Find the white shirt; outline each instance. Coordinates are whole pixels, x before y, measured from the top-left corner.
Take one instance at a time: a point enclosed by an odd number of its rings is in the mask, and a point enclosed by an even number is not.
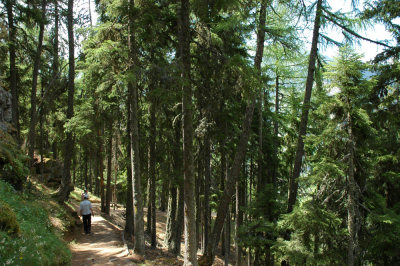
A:
[[[82,215],[87,215],[91,214],[91,210],[92,206],[90,201],[86,199],[80,203],[80,210],[82,211]]]

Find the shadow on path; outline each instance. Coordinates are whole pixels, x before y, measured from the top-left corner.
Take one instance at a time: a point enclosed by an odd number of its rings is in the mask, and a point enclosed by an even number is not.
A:
[[[95,215],[92,219],[92,235],[85,235],[83,231],[83,225],[76,229],[74,233],[74,241],[69,245],[72,253],[72,258],[71,265],[75,266],[82,265],[135,265],[129,258],[128,252],[121,239],[121,230],[109,222],[99,215]],[[94,212],[96,214],[100,213],[97,203],[93,204]]]

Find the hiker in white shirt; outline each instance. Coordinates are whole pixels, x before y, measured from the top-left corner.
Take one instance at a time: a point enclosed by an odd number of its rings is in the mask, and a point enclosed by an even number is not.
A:
[[[85,234],[91,234],[91,216],[95,216],[94,215],[92,208],[92,205],[90,201],[88,200],[88,196],[86,195],[85,194],[84,199],[80,204],[80,215],[82,216],[83,220]]]

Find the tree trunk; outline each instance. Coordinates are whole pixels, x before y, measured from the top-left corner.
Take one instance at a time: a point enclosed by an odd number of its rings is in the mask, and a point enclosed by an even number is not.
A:
[[[20,136],[19,113],[19,109],[18,105],[19,101],[19,97],[17,87],[17,79],[16,56],[16,28],[14,24],[13,8],[15,4],[15,0],[8,0],[5,2],[7,11],[9,32],[9,57],[10,63],[9,61],[10,83],[10,89],[12,97],[11,102],[12,122],[13,126],[16,130],[16,136],[19,143],[20,140]]]
[[[358,223],[359,219],[358,200],[358,186],[355,179],[355,168],[354,164],[355,158],[355,143],[352,129],[353,125],[351,114],[349,109],[347,114],[348,126],[349,143],[348,144],[349,153],[348,179],[347,183],[348,197],[347,209],[348,213],[348,229],[349,233],[347,265],[349,266],[358,265],[358,251],[359,247],[358,238]],[[347,103],[349,108],[350,109],[350,99],[347,99]]]
[[[264,187],[266,182],[263,178],[263,156],[264,158],[263,149],[263,108],[264,94],[264,90],[265,89],[261,88],[259,98],[259,102],[258,106],[259,112],[259,118],[258,145],[258,162],[257,189],[258,195],[259,197]]]
[[[74,86],[75,72],[74,49],[74,43],[73,20],[73,8],[74,0],[68,0],[67,24],[68,32],[69,63],[68,82],[68,99],[67,101],[68,105],[66,119],[72,119],[74,112]],[[73,156],[74,141],[72,133],[68,132],[66,135],[65,152],[64,164],[63,177],[61,182],[61,186],[59,192],[59,200],[64,201],[68,199],[70,193],[73,189],[71,182],[70,170],[71,164],[72,154]]]
[[[235,155],[234,160],[228,174],[225,189],[219,205],[213,231],[210,240],[207,251],[200,260],[201,265],[212,265],[214,259],[216,242],[218,243],[228,209],[231,198],[235,189],[235,184],[238,177],[243,160],[245,156],[249,136],[251,128],[251,124],[257,96],[253,93],[247,105],[240,138]],[[258,30],[257,35],[257,44],[256,55],[254,61],[254,65],[257,71],[260,72],[264,47],[265,33],[266,7],[266,1],[264,0],[261,5]]]
[[[173,245],[176,231],[175,227],[176,225],[176,221],[177,199],[177,189],[174,183],[176,183],[171,181],[169,187],[170,191],[170,195],[168,203],[167,221],[166,224],[165,244],[168,248],[168,252],[173,252],[175,247]]]
[[[240,208],[242,207],[242,199],[243,193],[241,192],[242,186],[240,181],[238,180],[236,183],[236,204],[235,209],[236,213],[235,230],[235,248],[236,266],[241,266],[242,256],[242,249],[239,243],[239,229],[243,221],[243,212]]]
[[[133,179],[132,175],[131,164],[129,163],[127,165],[127,192],[126,209],[125,232],[127,235],[129,240],[133,238],[134,230],[134,220],[133,197]],[[131,162],[132,160],[130,150],[131,152],[131,130],[130,126],[131,122],[130,123],[131,118],[130,111],[130,99],[128,99],[127,104],[127,140],[128,138],[127,145],[127,151],[129,151],[129,162]]]
[[[175,249],[174,254],[178,256],[181,252],[181,242],[184,223],[184,183],[182,178],[179,178],[178,183],[178,205],[176,221],[176,230],[174,242]]]
[[[210,198],[211,175],[211,148],[210,137],[208,133],[207,132],[204,145],[205,145],[204,158],[205,156],[204,167],[205,172],[204,175],[205,180],[204,183],[204,218],[203,216],[204,221],[203,242],[204,249],[203,250],[203,254],[207,249],[207,245],[208,245],[210,229],[211,221]]]
[[[203,219],[201,218],[205,215],[202,215],[204,210],[203,205],[203,201],[199,198],[201,197],[199,196],[204,194],[204,184],[203,180],[204,172],[204,167],[203,162],[205,161],[203,157],[204,155],[204,146],[201,142],[201,140],[199,140],[198,156],[196,157],[198,158],[197,163],[197,174],[195,187],[196,187],[195,195],[196,203],[196,233],[197,245],[199,245],[199,241],[201,242],[202,237],[200,236],[203,223]]]
[[[155,100],[154,95],[151,100],[150,107],[150,123],[149,146],[149,167],[150,189],[149,191],[150,195],[150,202],[149,206],[151,207],[151,247],[156,249],[156,168],[156,163],[155,159],[156,155],[155,153],[156,139],[156,111]]]
[[[99,140],[98,146],[99,144],[98,151],[98,162],[99,168],[98,166],[99,171],[100,183],[100,189],[101,207],[101,212],[105,212],[106,211],[105,202],[105,193],[104,174],[104,166],[103,162],[104,158],[103,146],[103,142],[104,126],[102,121],[101,124],[98,135],[99,136]]]
[[[41,13],[39,28],[38,44],[37,49],[34,60],[33,73],[32,81],[31,96],[30,122],[29,133],[29,146],[28,155],[31,161],[31,165],[34,161],[34,157],[35,141],[36,135],[35,130],[37,119],[37,112],[36,108],[37,102],[36,96],[37,90],[38,77],[39,75],[40,61],[42,50],[43,39],[44,33],[44,27],[46,12],[46,1],[42,0]]]
[[[197,246],[196,233],[195,204],[195,198],[192,196],[195,195],[195,180],[193,172],[193,136],[192,113],[193,104],[192,103],[192,89],[190,83],[190,31],[189,8],[189,0],[181,0],[180,17],[180,23],[181,21],[179,38],[181,69],[181,75],[183,80],[182,93],[183,130],[183,152],[184,156],[183,160],[184,172],[184,201],[185,205],[184,209],[185,213],[184,217],[185,229],[185,242],[184,263],[187,265],[197,266]]]
[[[131,103],[130,108],[131,119],[130,120],[131,134],[130,138],[131,144],[131,168],[134,185],[134,204],[135,214],[134,212],[135,238],[134,249],[136,254],[143,254],[145,249],[144,234],[144,221],[142,192],[140,166],[139,142],[140,144],[139,134],[138,100],[138,90],[136,82],[130,80],[128,84],[129,95]],[[133,0],[130,0],[129,5],[130,10],[129,15],[129,56],[131,63],[130,70],[134,74],[138,73],[134,68],[138,66],[138,62],[135,35],[135,21],[134,12],[135,4]]]
[[[115,210],[118,204],[117,187],[117,180],[119,168],[118,159],[118,152],[120,125],[120,120],[118,120],[118,127],[116,131],[115,143],[114,154],[114,181],[113,194],[114,210]]]
[[[106,194],[106,199],[105,210],[106,214],[110,214],[110,205],[112,194],[111,188],[112,170],[112,133],[113,124],[111,118],[109,121],[109,129],[108,127],[109,132],[108,149],[107,168],[107,175]]]
[[[321,24],[322,6],[322,0],[318,0],[316,8],[316,15],[314,23],[314,27],[312,40],[312,44],[309,59],[308,72],[307,76],[305,93],[300,124],[299,127],[299,131],[297,148],[296,150],[293,171],[289,181],[288,202],[288,206],[287,211],[288,213],[292,212],[294,205],[296,201],[298,188],[298,179],[300,175],[302,163],[304,152],[304,141],[303,139],[305,135],[307,130],[308,114],[309,113],[311,96],[314,78],[315,66],[316,61],[318,44],[320,24]]]

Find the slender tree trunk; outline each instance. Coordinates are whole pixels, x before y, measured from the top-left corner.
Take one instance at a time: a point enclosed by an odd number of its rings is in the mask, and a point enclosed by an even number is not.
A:
[[[58,0],[54,0],[54,36],[53,41],[54,39],[53,48],[53,54],[52,75],[52,79],[55,85],[54,86],[54,91],[59,85],[59,15],[58,4]],[[53,140],[52,147],[53,157],[56,161],[57,157],[57,141]]]
[[[120,126],[120,120],[118,120],[118,127],[116,133],[115,141],[114,156],[114,185],[113,192],[114,210],[115,210],[118,204],[117,187],[117,180],[119,167],[118,162],[118,151]]]
[[[196,266],[197,264],[197,247],[196,232],[195,209],[195,199],[193,196],[195,193],[195,181],[193,171],[193,136],[192,113],[193,104],[192,103],[192,89],[190,84],[190,31],[189,8],[189,0],[181,0],[180,16],[181,18],[180,32],[179,36],[181,63],[181,73],[183,81],[182,92],[183,132],[183,148],[184,158],[183,162],[184,168],[184,191],[185,213],[184,217],[185,229],[185,241],[184,264]]]
[[[204,208],[202,207],[203,203],[200,198],[201,197],[199,196],[204,194],[204,184],[203,180],[204,172],[204,167],[203,162],[205,161],[203,157],[204,155],[204,146],[205,145],[201,144],[201,140],[199,140],[199,147],[197,165],[198,174],[197,174],[195,186],[196,188],[195,194],[196,202],[196,236],[198,247],[199,245],[199,240],[201,243],[201,236],[200,236],[203,223],[203,218],[202,220]]]
[[[156,155],[155,153],[156,139],[156,109],[154,95],[152,101],[150,105],[150,124],[149,147],[149,167],[150,189],[149,191],[150,195],[150,202],[149,206],[151,207],[151,247],[156,249],[156,190],[156,163],[155,159]]]
[[[231,199],[235,189],[235,184],[238,177],[243,160],[246,152],[248,139],[250,134],[252,118],[256,102],[256,94],[253,94],[247,105],[240,138],[232,165],[229,172],[224,192],[219,205],[213,231],[207,251],[200,260],[200,265],[212,265],[215,254],[215,245],[219,242],[220,235]],[[259,24],[257,34],[257,44],[256,55],[254,61],[254,65],[257,71],[260,72],[264,47],[265,33],[266,9],[266,0],[263,0],[261,6],[260,11]]]
[[[208,245],[210,229],[211,221],[210,198],[211,175],[211,148],[210,137],[208,133],[207,134],[205,140],[205,162],[204,160],[205,167],[205,171],[204,175],[205,179],[204,184],[204,218],[203,216],[204,221],[203,242],[204,249],[203,250],[203,254],[207,249],[207,245]]]
[[[99,170],[100,184],[100,188],[101,208],[101,212],[106,212],[106,206],[105,201],[106,203],[105,196],[105,191],[104,172],[104,159],[103,142],[104,126],[103,122],[101,122],[101,125],[99,131],[99,145],[98,158]]]
[[[112,138],[113,132],[112,128],[113,128],[112,120],[110,118],[108,127],[109,132],[108,149],[107,168],[107,176],[106,193],[106,197],[105,210],[106,214],[110,214],[110,205],[112,194],[111,188],[112,170]]]
[[[347,265],[349,266],[358,265],[358,250],[359,246],[358,239],[358,222],[359,218],[358,201],[358,186],[355,179],[355,168],[354,164],[355,158],[355,144],[353,132],[352,128],[353,124],[351,114],[349,109],[347,114],[348,126],[349,143],[348,144],[349,154],[348,179],[347,183],[348,195],[347,212],[348,210],[348,229],[349,233]],[[350,109],[350,99],[347,99],[347,103],[349,108]]]
[[[72,119],[74,112],[74,87],[75,71],[74,48],[74,43],[73,20],[73,8],[74,0],[68,0],[67,24],[68,32],[69,63],[68,82],[68,99],[67,101],[68,105],[66,119]],[[74,141],[72,133],[68,132],[66,136],[64,166],[63,176],[59,193],[59,200],[64,201],[68,199],[69,193],[73,190],[73,186],[71,184],[71,180],[70,171],[72,155],[73,155]]]
[[[264,94],[264,90],[265,89],[261,88],[260,92],[258,110],[259,108],[259,122],[258,143],[258,174],[257,179],[258,177],[257,187],[257,191],[260,197],[260,195],[264,187],[266,182],[263,178],[263,156],[264,158],[263,149],[263,108]]]
[[[236,204],[235,209],[236,213],[235,230],[235,248],[236,266],[240,266],[242,265],[241,260],[242,262],[242,248],[239,243],[239,229],[243,221],[243,212],[240,208],[242,207],[242,195],[243,193],[241,192],[242,186],[240,181],[238,180],[236,183]]]
[[[87,152],[84,152],[84,188],[87,189],[88,189],[89,181],[88,175],[88,171],[89,165],[88,167],[89,161],[88,163],[89,157]]]
[[[152,217],[151,198],[151,191],[150,193],[151,187],[151,180],[149,172],[148,173],[149,175],[147,181],[147,189],[146,187],[147,193],[146,192],[147,200],[147,225],[145,233],[149,235],[150,237],[151,233],[151,223]],[[148,151],[148,170],[150,167],[150,151]]]
[[[41,12],[41,16],[39,26],[39,33],[37,50],[35,56],[33,69],[33,73],[31,93],[31,104],[30,115],[31,121],[30,119],[29,136],[29,146],[28,155],[32,164],[34,161],[34,156],[35,142],[36,134],[35,130],[37,119],[37,112],[36,108],[37,102],[36,96],[37,90],[38,77],[39,75],[40,61],[42,50],[43,39],[44,33],[44,27],[46,12],[46,1],[42,0]]]
[[[276,73],[275,86],[275,114],[276,118],[274,121],[274,134],[275,138],[274,147],[274,156],[278,162],[278,153],[279,125],[278,121],[279,113],[279,86],[279,77],[278,73]],[[278,168],[278,164],[277,162],[274,166],[272,177],[272,181],[274,188],[276,187],[276,183]]]
[[[178,205],[176,221],[176,230],[174,242],[175,247],[175,251],[174,254],[179,255],[181,252],[181,242],[184,224],[184,183],[182,178],[179,178],[178,183]]]
[[[300,175],[302,163],[304,152],[304,141],[303,139],[305,135],[307,130],[308,114],[309,113],[311,96],[314,78],[315,66],[316,61],[318,44],[320,24],[321,24],[322,6],[322,0],[318,0],[316,8],[316,15],[314,23],[314,27],[312,40],[312,44],[309,59],[308,72],[307,76],[305,93],[300,124],[299,127],[299,131],[297,148],[296,150],[293,171],[289,181],[288,202],[288,207],[287,211],[288,213],[292,212],[294,205],[296,201],[298,188],[298,179]]]
[[[126,215],[125,232],[130,240],[131,239],[133,238],[134,230],[134,220],[133,197],[133,179],[132,175],[131,164],[129,163],[127,165],[127,190],[126,211]],[[127,151],[131,151],[131,130],[130,126],[131,122],[130,123],[131,118],[130,111],[130,99],[128,99],[127,104],[127,135],[128,139],[127,144]],[[129,162],[132,162],[132,157],[131,159],[132,154],[129,152],[128,157],[129,155]]]
[[[9,59],[10,63],[9,67],[10,77],[10,89],[12,97],[11,101],[12,121],[13,126],[16,130],[16,136],[19,143],[20,140],[20,136],[19,113],[19,106],[18,108],[19,97],[17,87],[17,78],[16,55],[16,28],[14,24],[13,8],[15,4],[15,0],[7,0],[6,2],[7,14],[8,18],[9,36]]]
[[[131,133],[130,139],[131,143],[131,168],[134,185],[134,207],[135,211],[134,215],[135,235],[134,249],[136,254],[143,254],[145,249],[144,234],[144,222],[142,190],[140,167],[140,162],[139,143],[140,143],[139,134],[138,99],[138,88],[134,81],[129,81],[128,86],[129,94],[131,103],[130,110],[131,117],[130,121]],[[139,65],[138,62],[135,35],[135,19],[133,9],[135,8],[135,4],[133,0],[130,0],[129,5],[130,10],[129,15],[129,47],[130,69],[136,76],[139,72],[134,69]]]

